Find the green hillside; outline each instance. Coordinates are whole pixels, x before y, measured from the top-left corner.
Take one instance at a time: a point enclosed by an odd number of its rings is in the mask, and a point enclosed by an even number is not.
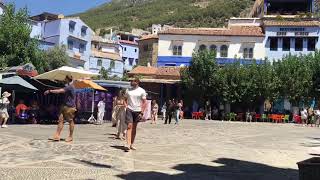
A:
[[[81,17],[88,25],[94,29],[112,27],[117,27],[122,30],[130,30],[133,28],[138,28],[145,29],[149,27],[153,24],[165,24],[174,25],[178,27],[217,27],[225,25],[226,20],[230,17],[236,17],[248,11],[253,4],[253,0],[114,0],[110,3],[107,3],[98,7],[76,15]]]

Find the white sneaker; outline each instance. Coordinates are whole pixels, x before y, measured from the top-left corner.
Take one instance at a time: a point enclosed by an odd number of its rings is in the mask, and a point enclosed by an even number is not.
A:
[[[7,128],[9,126],[6,125],[2,125],[1,128]]]

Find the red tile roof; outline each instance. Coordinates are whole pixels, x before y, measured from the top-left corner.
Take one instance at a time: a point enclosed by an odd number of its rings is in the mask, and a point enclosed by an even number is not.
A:
[[[265,20],[264,23],[265,26],[295,26],[293,27],[297,26],[312,27],[319,27],[320,25],[320,23],[317,21],[288,21],[282,20],[284,21],[280,20]]]
[[[125,44],[134,45],[138,45],[138,43],[136,42],[125,40],[121,40],[118,42]]]
[[[185,35],[199,35],[218,36],[247,36],[262,37],[265,35],[264,34],[261,27],[255,26],[233,26],[229,28],[171,28],[160,32],[159,34],[166,34]]]
[[[154,39],[158,39],[159,38],[157,34],[151,34],[149,35],[145,35],[140,38],[139,41],[143,40]]]
[[[164,79],[175,80],[179,80],[180,78],[180,73],[181,67],[153,67],[139,66],[130,71],[129,74],[131,76],[139,75],[144,76],[146,76],[158,79]]]
[[[128,73],[130,75],[149,75],[153,76],[151,75],[156,75],[157,69],[156,67],[149,67],[143,66],[139,66],[135,68]]]

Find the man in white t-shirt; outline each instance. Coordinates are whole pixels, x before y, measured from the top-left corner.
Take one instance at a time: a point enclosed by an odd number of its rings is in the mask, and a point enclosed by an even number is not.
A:
[[[146,92],[143,88],[139,87],[140,80],[136,77],[135,79],[131,81],[131,89],[127,90],[125,95],[127,102],[126,119],[127,127],[127,143],[128,146],[126,151],[135,150],[137,149],[133,146],[136,135],[137,126],[138,122],[142,119],[146,106]]]

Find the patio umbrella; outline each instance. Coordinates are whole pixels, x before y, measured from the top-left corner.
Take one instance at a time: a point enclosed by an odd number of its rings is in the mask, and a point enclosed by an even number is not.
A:
[[[38,89],[22,78],[18,76],[15,76],[11,77],[3,79],[0,80],[0,87],[6,89],[18,92],[33,92],[38,91]]]
[[[97,73],[92,73],[92,72],[74,68],[66,66],[64,66],[57,69],[41,74],[33,78],[36,79],[46,79],[51,80],[64,81],[66,76],[69,75],[70,75],[75,79],[81,79],[95,77],[100,75]]]
[[[3,79],[0,80],[0,87],[5,89],[13,91],[12,92],[12,96],[13,102],[14,104],[15,98],[15,92],[33,92],[38,91],[38,89],[22,78],[18,76],[15,76],[11,77]]]
[[[95,94],[95,90],[107,91],[108,90],[104,88],[94,82],[90,80],[77,80],[73,82],[73,86],[74,84],[75,88],[80,89],[88,89],[88,88],[93,90],[92,93],[93,93],[92,96],[93,96],[92,101],[92,114],[90,118],[87,120],[90,122],[96,122],[94,123],[99,124],[102,122],[97,122],[93,115],[94,109],[94,102]]]
[[[96,90],[106,91],[107,90],[94,82],[90,80],[77,80],[73,82],[73,83],[75,87],[75,88],[80,89],[88,88]]]

